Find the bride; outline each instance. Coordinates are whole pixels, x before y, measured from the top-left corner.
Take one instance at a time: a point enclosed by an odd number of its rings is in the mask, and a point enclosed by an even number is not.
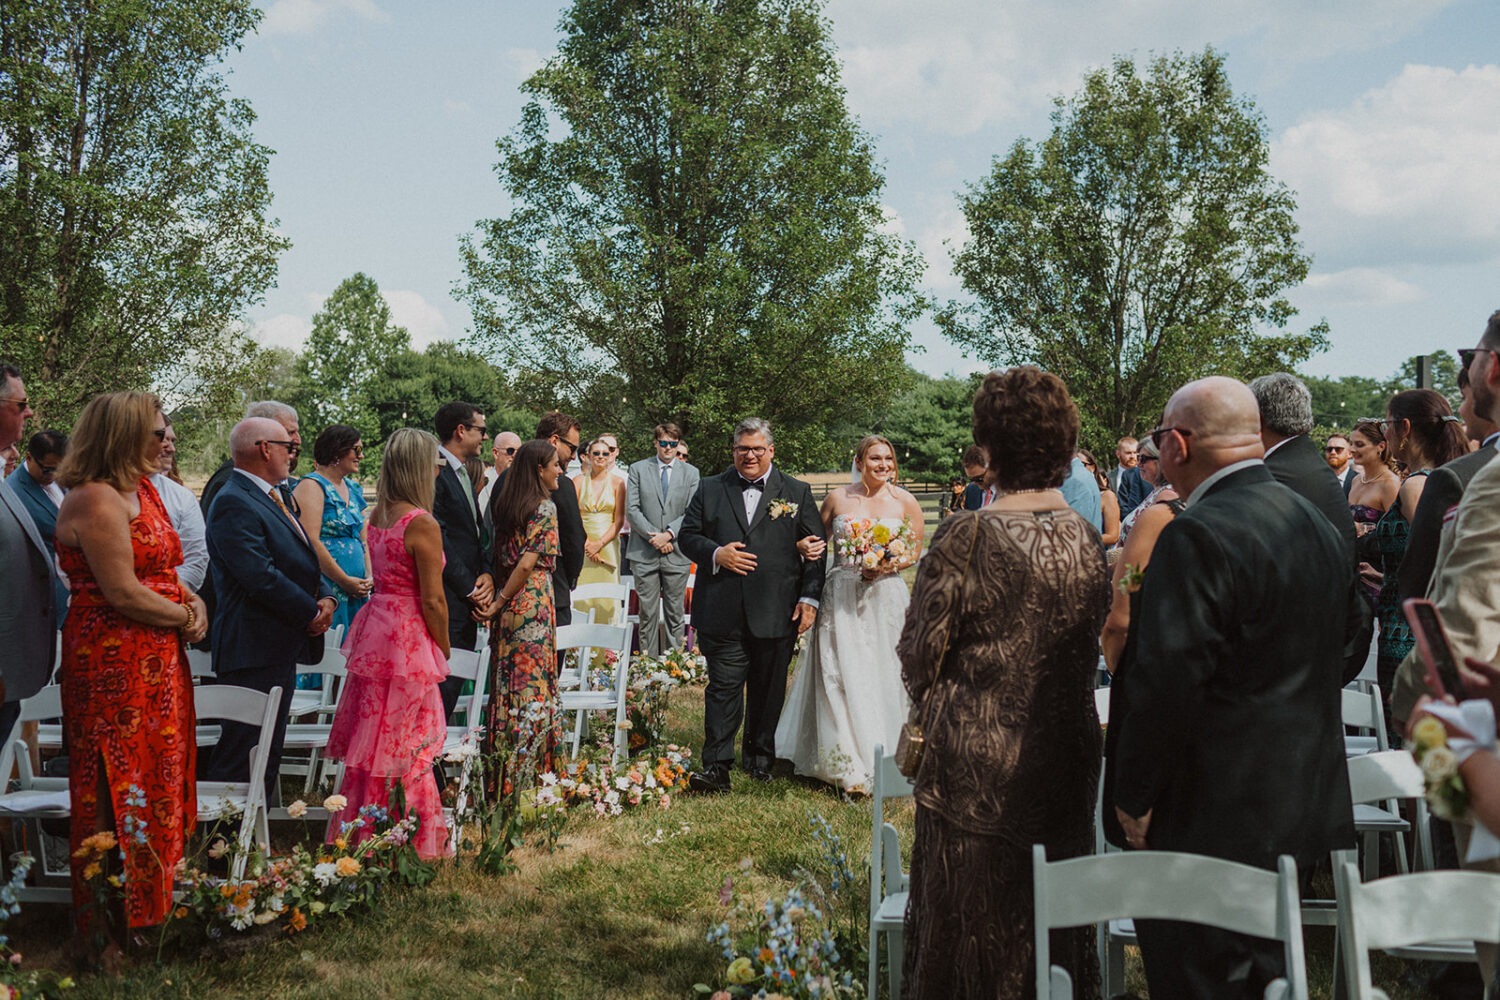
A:
[[[909,706],[895,652],[909,600],[909,588],[897,573],[916,561],[923,533],[923,513],[914,495],[895,485],[896,463],[893,445],[883,437],[872,435],[862,439],[856,451],[857,481],[828,493],[820,512],[834,553],[821,598],[817,624],[804,647],[775,736],[776,755],[794,761],[796,773],[826,781],[847,792],[867,792],[873,771],[873,747],[880,742],[892,752]],[[869,520],[894,531],[908,518],[915,541],[899,562],[873,571],[857,567],[837,553],[838,541],[849,538],[853,523]]]

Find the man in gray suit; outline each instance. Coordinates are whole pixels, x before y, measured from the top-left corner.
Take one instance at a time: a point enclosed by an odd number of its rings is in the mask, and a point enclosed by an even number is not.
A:
[[[684,643],[684,605],[691,560],[675,545],[686,510],[699,485],[699,471],[677,457],[682,434],[676,424],[666,423],[655,426],[656,456],[632,464],[627,477],[627,518],[630,528],[628,555],[640,603],[641,647],[650,656],[660,656],[663,651],[660,627],[664,615],[671,648]]]
[[[0,566],[0,644],[0,676],[3,680],[4,709],[0,713],[0,740],[6,737],[19,711],[19,702],[43,688],[52,671],[56,647],[54,566],[30,514],[9,485],[0,482]],[[0,363],[0,451],[11,446],[21,439],[26,418],[33,414],[19,369]]]

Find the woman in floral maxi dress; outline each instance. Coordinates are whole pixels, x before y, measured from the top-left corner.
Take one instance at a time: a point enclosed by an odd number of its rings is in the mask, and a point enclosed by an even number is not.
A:
[[[501,485],[494,505],[495,579],[500,582],[495,598],[489,702],[482,753],[491,761],[497,752],[514,754],[506,763],[503,787],[493,768],[486,776],[486,791],[491,800],[514,789],[517,777],[527,773],[534,776],[552,769],[562,733],[557,708],[555,614],[551,576],[559,549],[556,509],[550,498],[564,473],[555,447],[547,440],[529,441],[519,449]]]

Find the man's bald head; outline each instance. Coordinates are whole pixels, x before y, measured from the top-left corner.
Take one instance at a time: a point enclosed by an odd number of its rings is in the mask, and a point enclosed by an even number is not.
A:
[[[241,421],[232,428],[229,441],[230,451],[237,464],[242,457],[259,453],[258,442],[264,440],[281,440],[285,429],[274,419],[263,417],[251,417]]]
[[[277,484],[288,477],[291,467],[292,448],[285,427],[275,419],[251,416],[236,424],[230,434],[230,448],[235,467],[251,473],[272,484]]]
[[[1166,408],[1166,425],[1190,429],[1195,444],[1216,448],[1245,446],[1259,441],[1260,419],[1258,403],[1248,386],[1232,378],[1221,376],[1211,376],[1187,384],[1173,394]]]

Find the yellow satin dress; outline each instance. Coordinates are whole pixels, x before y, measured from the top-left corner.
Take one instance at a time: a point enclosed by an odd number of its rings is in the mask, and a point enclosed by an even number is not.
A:
[[[580,500],[581,518],[588,540],[595,541],[605,536],[613,526],[616,512],[614,486],[615,478],[612,474],[596,496],[591,480],[587,476],[583,479]],[[580,587],[594,583],[618,583],[620,578],[619,537],[617,536],[599,551],[599,562],[586,558],[578,582]],[[592,599],[575,602],[575,622],[584,622],[590,610],[595,612],[594,622],[600,624],[614,624],[618,603],[607,599]]]

